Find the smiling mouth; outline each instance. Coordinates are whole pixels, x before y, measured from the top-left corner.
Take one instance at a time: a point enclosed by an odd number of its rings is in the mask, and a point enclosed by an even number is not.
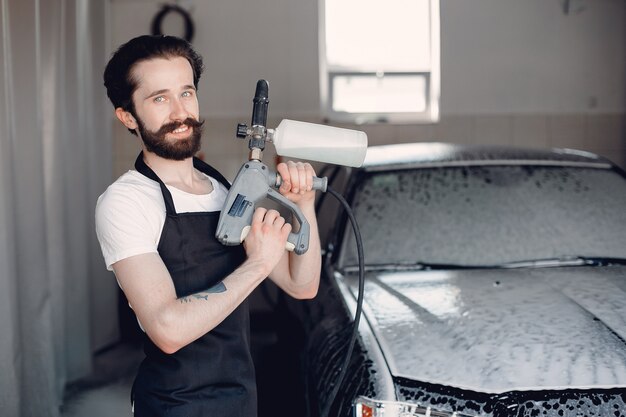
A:
[[[189,130],[189,126],[185,125],[183,125],[173,130],[172,133],[177,134],[183,133]]]

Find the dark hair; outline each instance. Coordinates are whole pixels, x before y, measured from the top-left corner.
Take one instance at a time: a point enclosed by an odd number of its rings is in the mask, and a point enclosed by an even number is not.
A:
[[[194,86],[198,89],[198,83],[204,68],[202,58],[191,46],[188,42],[178,37],[163,35],[154,36],[144,35],[132,39],[123,45],[113,54],[104,71],[104,84],[107,90],[107,95],[115,108],[119,107],[134,114],[134,107],[132,101],[132,95],[137,87],[137,81],[131,75],[133,66],[142,61],[157,58],[166,58],[183,57],[189,62],[193,70]]]

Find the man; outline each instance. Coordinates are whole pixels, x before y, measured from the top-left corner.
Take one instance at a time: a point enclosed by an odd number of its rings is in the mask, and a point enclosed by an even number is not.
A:
[[[96,229],[107,267],[113,270],[146,335],[145,342],[146,357],[140,367],[131,393],[135,416],[256,416],[256,392],[254,371],[250,353],[247,297],[267,276],[294,298],[313,298],[319,288],[320,250],[311,184],[314,172],[309,164],[291,162],[279,164],[276,169],[285,182],[278,191],[299,206],[311,225],[310,249],[302,257],[285,251],[285,243],[292,226],[274,210],[256,209],[250,231],[242,246],[230,247],[221,245],[214,236],[229,184],[219,173],[193,156],[200,149],[201,126],[196,89],[203,69],[201,57],[184,40],[167,36],[140,36],[121,46],[108,63],[104,75],[105,85],[118,119],[132,132],[142,138],[143,150],[132,169],[123,175],[99,198],[96,210]]]

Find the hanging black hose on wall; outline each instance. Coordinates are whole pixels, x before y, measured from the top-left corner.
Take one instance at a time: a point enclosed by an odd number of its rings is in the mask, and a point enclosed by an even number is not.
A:
[[[163,35],[162,24],[165,17],[171,13],[179,14],[183,18],[185,31],[183,37],[186,41],[191,43],[195,32],[193,21],[188,11],[177,5],[173,4],[165,4],[162,8],[155,16],[152,22],[152,26],[151,31],[152,35]]]

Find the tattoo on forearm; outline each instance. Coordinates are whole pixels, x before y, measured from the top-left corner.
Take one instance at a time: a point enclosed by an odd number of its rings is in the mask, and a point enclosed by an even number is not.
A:
[[[206,292],[211,293],[221,293],[226,291],[227,289],[223,282],[221,281],[212,287],[206,290]]]
[[[192,301],[192,299],[201,299],[208,300],[208,294],[200,293],[196,293],[198,294],[193,294],[189,296],[183,297],[182,297],[178,300],[182,303],[188,303]]]
[[[202,292],[179,298],[180,303],[182,304],[191,302],[194,299],[203,299],[208,302],[208,293],[218,293],[225,292],[227,289],[223,282],[219,282],[219,283],[208,289]]]

